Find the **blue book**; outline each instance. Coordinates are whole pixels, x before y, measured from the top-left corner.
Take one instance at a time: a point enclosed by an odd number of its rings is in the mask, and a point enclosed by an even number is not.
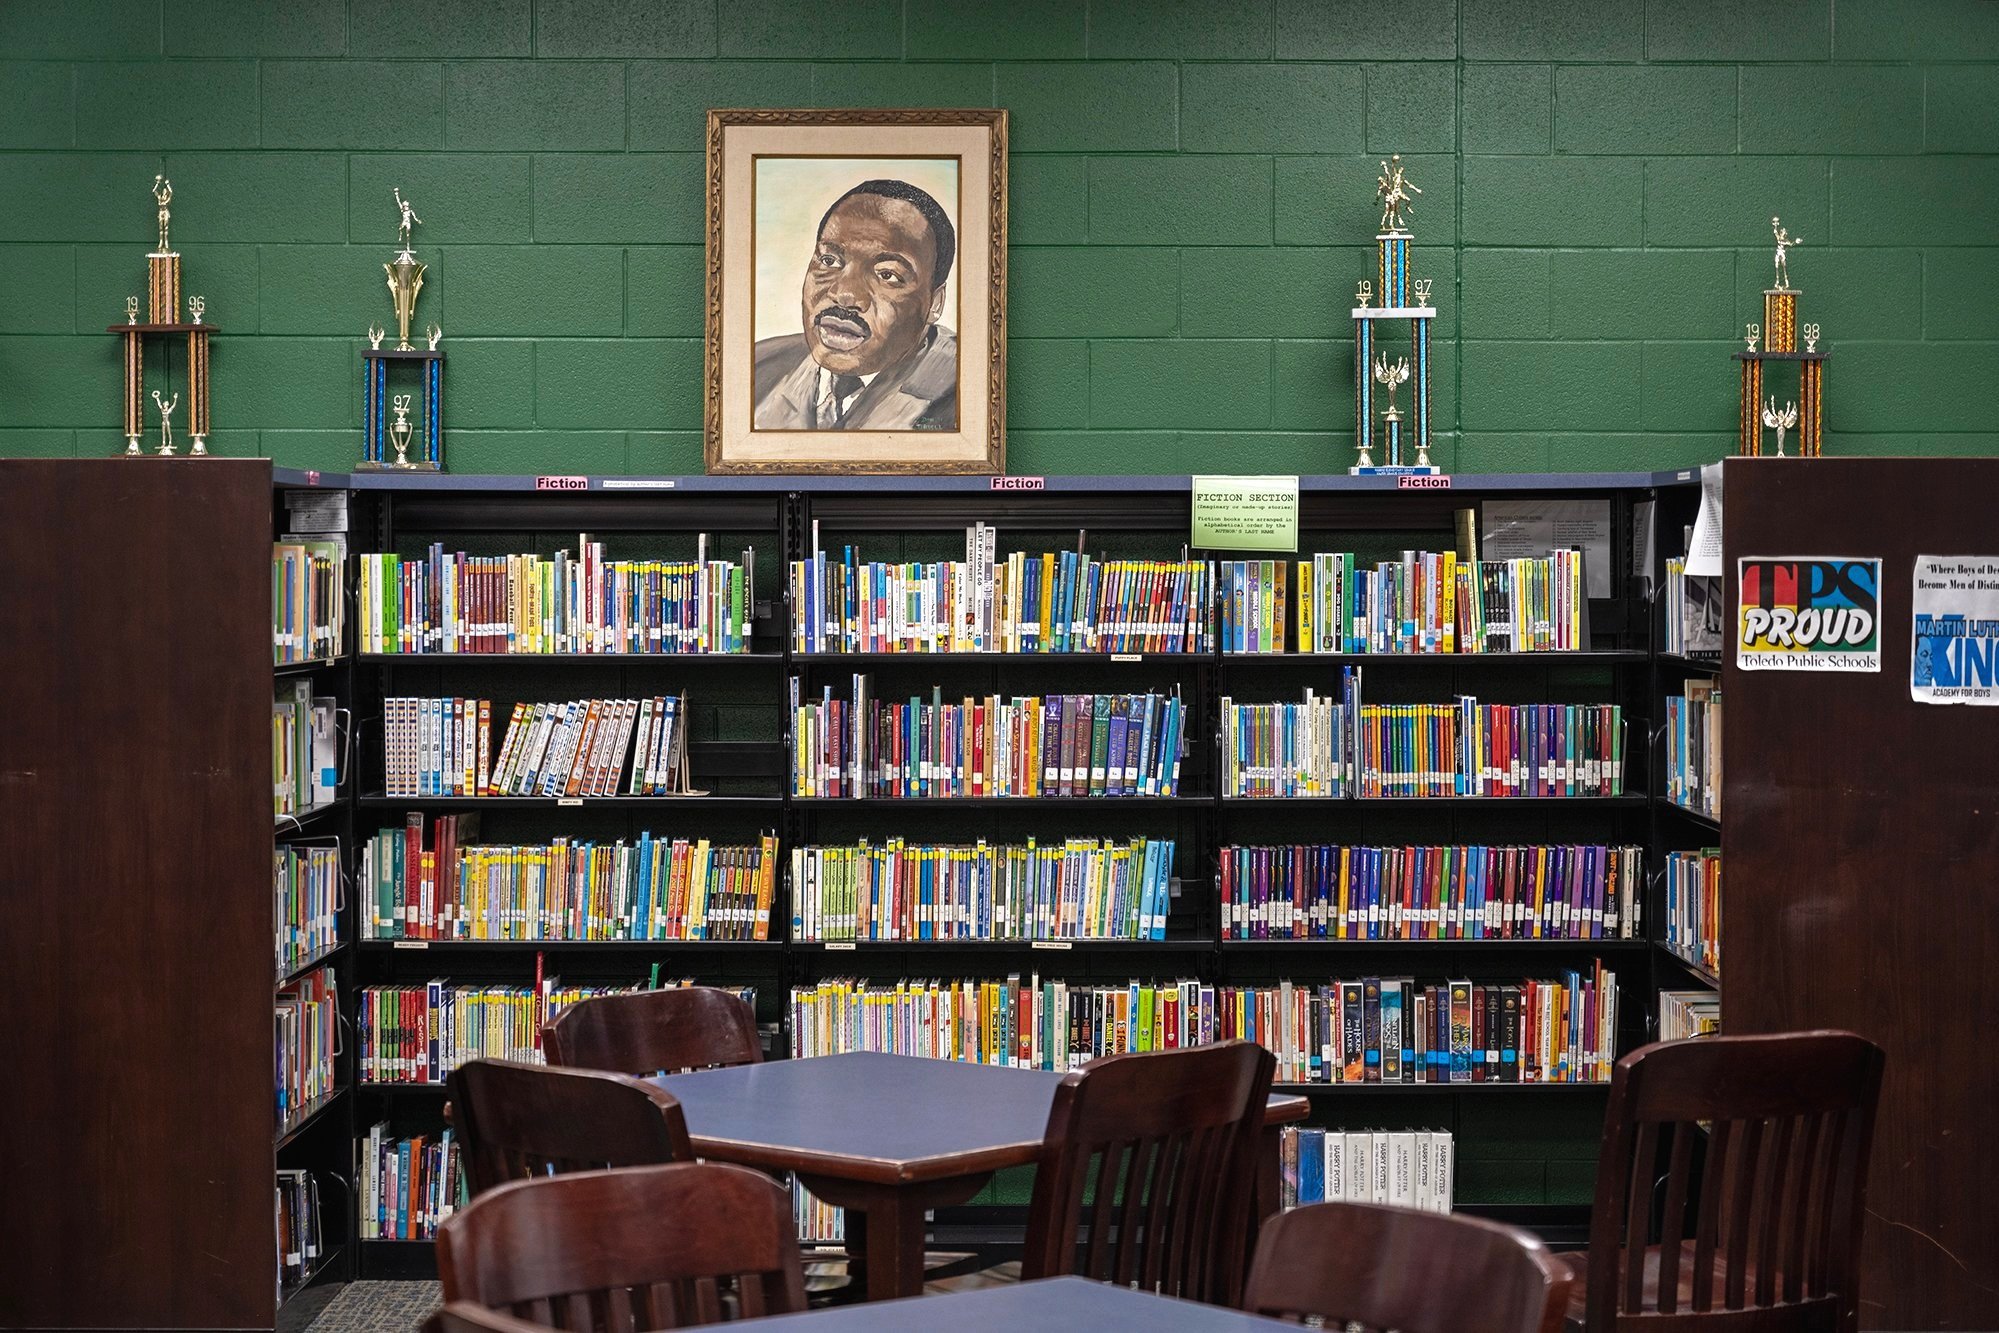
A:
[[[1324,1150],[1326,1130],[1319,1128],[1300,1128],[1298,1135],[1298,1167],[1297,1202],[1301,1205],[1325,1202]]]

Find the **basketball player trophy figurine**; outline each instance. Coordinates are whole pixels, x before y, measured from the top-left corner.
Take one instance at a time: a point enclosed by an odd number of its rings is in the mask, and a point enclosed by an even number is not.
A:
[[[1423,190],[1409,181],[1399,155],[1381,163],[1375,198],[1382,210],[1377,240],[1377,268],[1373,284],[1362,282],[1351,315],[1354,321],[1356,382],[1355,445],[1357,456],[1351,475],[1433,475],[1441,471],[1431,463],[1430,374],[1431,323],[1437,312],[1430,304],[1430,280],[1410,280],[1407,255],[1412,238],[1407,219]],[[1381,330],[1408,327],[1408,354],[1392,358],[1378,346]],[[1406,419],[1394,400],[1395,389],[1405,382],[1411,383],[1411,402]],[[1377,430],[1374,397],[1377,384],[1387,393],[1387,406]],[[1378,465],[1373,453],[1378,446],[1386,455]],[[1369,303],[1378,294],[1379,306]]]
[[[1798,301],[1803,292],[1790,284],[1788,264],[1791,249],[1804,243],[1803,238],[1790,233],[1777,216],[1772,217],[1774,284],[1763,292],[1763,324],[1748,326],[1747,349],[1734,354],[1740,365],[1740,393],[1738,427],[1738,453],[1747,456],[1762,455],[1765,428],[1777,429],[1777,455],[1782,457],[1785,432],[1795,424],[1800,457],[1815,457],[1823,454],[1824,430],[1824,364],[1828,353],[1819,349],[1820,331],[1818,324],[1803,325],[1805,347],[1799,351]],[[1798,396],[1779,413],[1775,393],[1766,393],[1766,364],[1772,362],[1797,364]],[[1763,349],[1756,347],[1760,335]]]
[[[363,350],[363,455],[357,470],[388,469],[442,471],[441,388],[443,353],[438,347],[442,331],[432,325],[427,347],[419,348],[411,343],[411,332],[427,268],[413,253],[413,232],[423,221],[397,186],[391,190],[397,213],[397,249],[384,267],[396,322],[397,337],[393,348],[382,346],[387,331],[371,326],[368,330],[369,346]],[[391,366],[413,364],[421,378],[422,402],[417,421],[407,419],[413,394],[390,390]],[[388,416],[392,403],[397,416],[392,425]],[[395,457],[387,458],[386,449],[393,444]]]

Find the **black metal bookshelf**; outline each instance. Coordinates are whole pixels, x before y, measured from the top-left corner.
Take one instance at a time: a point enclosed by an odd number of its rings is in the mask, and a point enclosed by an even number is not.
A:
[[[1264,984],[1285,975],[1309,983],[1370,968],[1508,980],[1599,959],[1618,976],[1622,1052],[1654,1031],[1657,979],[1685,974],[1655,941],[1659,891],[1648,891],[1643,938],[1374,940],[1222,939],[1214,859],[1232,841],[1364,842],[1582,841],[1643,844],[1650,867],[1671,828],[1648,735],[1669,677],[1702,665],[1662,661],[1651,589],[1660,571],[1636,568],[1638,505],[1690,512],[1698,481],[1689,473],[1455,476],[1447,490],[1404,490],[1388,478],[1301,477],[1301,550],[1453,546],[1453,514],[1489,498],[1599,499],[1609,506],[1614,595],[1591,600],[1585,651],[1504,653],[946,652],[805,653],[790,648],[787,563],[808,555],[815,527],[826,550],[852,542],[868,560],[939,546],[981,520],[997,528],[1003,548],[1049,549],[1084,541],[1118,555],[1177,556],[1188,534],[1187,477],[1045,478],[1043,491],[993,491],[982,478],[759,477],[589,478],[584,490],[536,491],[534,478],[321,474],[315,484],[349,494],[349,550],[420,553],[433,539],[477,555],[557,548],[585,533],[622,551],[666,557],[704,531],[717,554],[755,547],[754,628],[748,653],[367,653],[288,670],[324,670],[355,714],[356,758],[335,809],[304,822],[339,829],[353,874],[360,844],[414,812],[480,814],[482,841],[687,834],[728,842],[774,831],[784,847],[969,827],[1050,834],[1080,832],[1085,821],[1177,841],[1167,939],[793,940],[789,888],[780,874],[768,941],[359,939],[359,894],[350,894],[335,964],[350,1025],[362,986],[415,984],[439,976],[469,984],[527,984],[540,974],[586,983],[642,981],[649,971],[757,989],[759,1018],[783,1056],[789,987],[840,974],[884,982],[910,976],[1001,977],[1032,972],[1087,983],[1182,976],[1220,984]],[[830,684],[855,672],[927,675],[937,685],[1037,691],[1124,687],[1151,678],[1180,688],[1192,718],[1181,793],[1170,797],[801,798],[789,795],[788,679]],[[1368,670],[1368,701],[1441,700],[1450,691],[1531,700],[1620,703],[1630,724],[1625,791],[1621,796],[1227,799],[1214,792],[1215,722],[1224,691],[1240,700],[1350,665]],[[580,689],[594,668],[591,692],[689,692],[691,768],[702,797],[389,797],[381,786],[381,699],[399,693],[482,694],[532,700]],[[386,1120],[393,1136],[441,1131],[442,1085],[354,1083],[350,1055],[342,1097],[317,1117],[341,1123],[348,1173],[371,1124]],[[1287,1084],[1315,1098],[1416,1096],[1426,1105],[1603,1084]],[[361,1240],[350,1210],[339,1267],[362,1277],[429,1272],[428,1242]],[[1527,1217],[1568,1204],[1480,1205],[1467,1206]],[[308,483],[279,469],[279,486]]]

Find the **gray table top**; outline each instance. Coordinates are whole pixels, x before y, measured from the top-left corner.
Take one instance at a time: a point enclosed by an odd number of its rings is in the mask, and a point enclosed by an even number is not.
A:
[[[1099,1333],[1112,1329],[1144,1329],[1152,1333],[1257,1333],[1261,1330],[1298,1330],[1298,1326],[1219,1307],[1159,1296],[1075,1277],[1062,1277],[959,1293],[869,1303],[753,1321],[755,1329],[796,1329],[832,1333],[932,1333],[940,1328],[959,1333],[1005,1330],[1009,1333]]]

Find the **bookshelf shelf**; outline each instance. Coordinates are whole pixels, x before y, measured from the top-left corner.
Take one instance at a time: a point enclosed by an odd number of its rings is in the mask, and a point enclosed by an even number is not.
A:
[[[1691,673],[1721,674],[1723,664],[1720,657],[1695,656],[1663,652],[1658,655],[1658,661],[1662,666],[1679,669]]]
[[[345,1261],[345,1244],[335,1244],[323,1251],[320,1258],[298,1282],[284,1285],[279,1294],[277,1310],[281,1317],[294,1301],[316,1285]]]
[[[329,964],[341,956],[348,945],[343,941],[308,958],[294,965],[280,976],[278,985],[280,989],[291,984],[320,967]]]
[[[1681,970],[1689,977],[1704,986],[1720,992],[1722,984],[1720,973],[1708,968],[1668,945],[1659,944],[1659,952],[1668,962]]]
[[[443,1097],[448,1091],[448,1084],[441,1080],[434,1083],[369,1081],[360,1081],[355,1084],[357,1092],[390,1096],[408,1094]]]
[[[274,827],[277,838],[284,838],[301,835],[306,829],[328,822],[344,808],[344,802],[337,798],[330,802],[323,802],[298,813],[274,816]]]
[[[348,1089],[344,1087],[339,1087],[301,1108],[291,1117],[286,1125],[279,1128],[274,1137],[274,1148],[283,1149],[299,1138],[323,1114],[341,1101]]]
[[[914,797],[791,797],[790,804],[798,808],[940,807],[992,809],[1011,807],[1103,808],[1108,807],[1144,808],[1205,806],[1214,803],[1212,796],[1181,795],[1167,796]]]
[[[1225,951],[1253,951],[1312,952],[1324,951],[1440,953],[1483,952],[1582,954],[1642,954],[1653,948],[1651,941],[1642,938],[1554,939],[1350,940],[1345,939],[1223,939],[1220,946]]]
[[[444,667],[504,665],[575,666],[715,666],[725,664],[774,666],[787,660],[780,652],[749,652],[729,654],[663,653],[362,653],[355,658],[359,665],[373,667],[407,666],[416,667]]]
[[[283,678],[307,674],[347,664],[345,655],[328,658],[317,658],[294,662],[275,664],[273,668],[274,677]]]
[[[1222,667],[1326,665],[1395,666],[1564,665],[1601,666],[1636,665],[1648,662],[1650,654],[1636,650],[1581,650],[1567,651],[1460,653],[1224,653],[1219,656]]]
[[[412,952],[439,954],[502,955],[539,952],[598,953],[658,952],[666,949],[720,953],[775,953],[783,950],[783,940],[746,941],[724,940],[431,940],[367,939],[359,942],[358,949],[365,954]]]
[[[1348,804],[1356,806],[1388,807],[1530,808],[1543,810],[1568,807],[1583,808],[1639,808],[1648,804],[1645,794],[1628,792],[1622,795],[1608,796],[1525,797],[1469,796],[1433,797],[1359,797],[1339,798],[1329,801],[1325,798],[1301,798],[1313,804]],[[1224,802],[1230,806],[1286,803],[1261,799],[1234,799]]]
[[[964,953],[1003,952],[1068,954],[1097,952],[1131,953],[1212,950],[1217,942],[1211,937],[1171,936],[1163,940],[1084,939],[1060,940],[987,939],[820,941],[793,941],[790,947],[801,952],[825,954],[868,953]]]
[[[689,795],[587,797],[521,796],[477,797],[369,795],[359,798],[357,805],[364,810],[390,809],[421,810],[534,809],[580,808],[587,809],[665,809],[669,808],[754,809],[776,809],[784,804],[784,798],[776,795]]]
[[[1674,801],[1661,799],[1658,803],[1659,808],[1677,815],[1700,828],[1719,834],[1721,830],[1721,823],[1719,819]]]
[[[943,662],[984,665],[1057,664],[1069,665],[1084,663],[1133,666],[1198,665],[1211,663],[1216,655],[1211,652],[1161,653],[1064,652],[1060,653],[1021,652],[942,652],[806,653],[792,652],[787,660],[800,667],[827,664],[867,667]]]
[[[1609,1082],[1531,1082],[1484,1081],[1480,1082],[1407,1083],[1297,1083],[1275,1082],[1271,1091],[1309,1095],[1323,1094],[1344,1096],[1427,1095],[1470,1093],[1479,1094],[1594,1090],[1600,1092],[1609,1089]]]

